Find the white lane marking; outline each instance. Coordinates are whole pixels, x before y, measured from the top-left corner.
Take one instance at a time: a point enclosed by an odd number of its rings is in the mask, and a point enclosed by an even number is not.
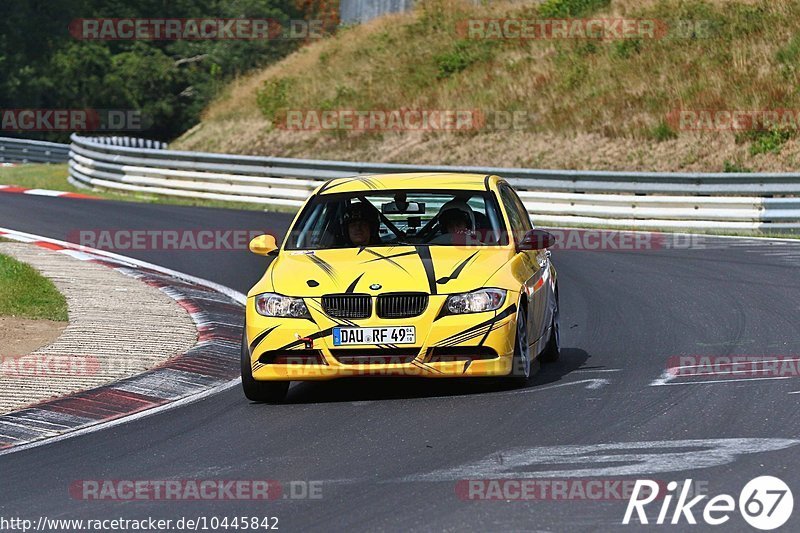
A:
[[[512,477],[517,478],[545,478],[627,476],[650,475],[663,472],[674,472],[719,466],[731,463],[740,455],[780,450],[800,444],[800,440],[773,438],[728,438],[605,443],[601,444],[528,447],[519,447],[488,455],[477,461],[464,463],[454,467],[402,477],[397,481],[451,481],[456,480]],[[578,468],[540,469],[541,465],[563,466],[572,464]]]
[[[595,390],[607,385],[610,384],[610,380],[598,378],[588,379],[571,382],[562,383],[540,387],[533,387],[520,390],[501,393],[503,395],[512,395],[529,393],[534,392],[540,392],[573,385],[585,384],[589,383],[583,388],[590,390]]]
[[[602,372],[608,373],[619,372],[622,370],[620,369],[578,369],[571,372],[574,373],[588,373],[599,372],[604,373]]]
[[[74,250],[62,250],[61,252],[66,255],[70,256],[78,260],[85,261],[93,260],[98,258],[97,256]]]
[[[237,386],[241,384],[241,377],[174,402],[148,409],[134,414],[110,421],[100,422],[91,426],[59,435],[16,446],[0,451],[1,456],[53,443],[117,426],[169,410],[185,406]],[[92,254],[139,266],[192,282],[213,289],[226,295],[244,305],[246,301],[246,296],[226,286],[164,267],[118,254],[103,251],[37,235],[0,227],[4,237],[25,242],[40,241],[52,243],[69,249]]]
[[[658,379],[657,378],[650,383],[649,386],[660,386],[665,385],[675,377],[674,373],[670,372],[669,370],[665,370]]]
[[[800,394],[800,391],[795,391],[794,392],[790,392],[787,394]]]
[[[34,195],[56,197],[61,196],[68,193],[62,191],[58,191],[42,189],[30,189],[22,192],[25,194]]]
[[[786,362],[800,362],[800,358],[796,359],[790,358],[782,358],[780,359],[768,359],[770,360],[753,359],[737,361],[732,361],[728,363],[720,363],[716,364],[709,363],[693,365],[686,365],[671,367],[668,368],[671,371],[683,369],[715,366],[719,367],[726,366],[739,366],[749,364],[779,363]]]

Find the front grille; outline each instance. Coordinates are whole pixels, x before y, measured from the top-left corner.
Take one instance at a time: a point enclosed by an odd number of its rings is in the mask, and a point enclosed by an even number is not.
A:
[[[316,349],[296,349],[294,350],[274,350],[263,353],[259,358],[259,362],[263,364],[318,364],[327,365],[320,350]]]
[[[388,348],[379,349],[373,348],[365,349],[332,349],[331,353],[341,364],[408,364],[416,358],[420,348],[398,348],[394,349]]]
[[[327,315],[335,318],[356,319],[368,318],[371,314],[371,298],[369,295],[353,294],[337,294],[335,295],[326,295],[322,297],[322,303],[323,309]]]
[[[497,352],[491,348],[484,346],[465,346],[463,347],[434,347],[429,350],[425,360],[426,363],[480,360],[494,359],[498,357]]]
[[[379,295],[376,300],[376,307],[377,315],[381,318],[407,318],[417,316],[423,313],[427,307],[428,303],[428,294],[424,293],[391,293],[387,294]]]

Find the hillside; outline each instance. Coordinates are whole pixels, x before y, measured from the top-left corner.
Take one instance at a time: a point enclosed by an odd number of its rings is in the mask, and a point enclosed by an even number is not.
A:
[[[248,154],[372,161],[538,167],[542,168],[715,171],[797,170],[800,153],[795,118],[800,108],[800,3],[786,0],[740,1],[654,0],[547,0],[543,3],[519,2],[475,6],[446,0],[426,0],[414,13],[389,16],[365,25],[340,29],[337,34],[304,47],[280,62],[230,84],[204,112],[202,122],[173,143],[175,148]],[[300,113],[305,118],[329,111],[410,110],[469,110],[482,118],[469,131],[365,131],[347,127],[322,131],[286,128],[287,113]],[[645,20],[656,25],[655,37],[642,31],[633,38],[488,38],[489,19],[537,20],[572,18]],[[757,127],[730,130],[719,112],[742,113]],[[700,122],[680,121],[679,111],[693,111]],[[780,110],[780,124],[769,123],[771,110]],[[483,30],[469,34],[467,25],[481,23]]]

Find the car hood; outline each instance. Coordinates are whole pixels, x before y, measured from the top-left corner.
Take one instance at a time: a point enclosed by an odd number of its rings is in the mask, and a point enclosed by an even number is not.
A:
[[[324,294],[349,292],[362,293],[414,291],[435,294],[448,294],[473,290],[480,287],[503,265],[513,257],[513,250],[495,247],[419,246],[398,246],[394,247],[355,248],[308,251],[283,251],[271,266],[271,281],[275,291],[284,295],[309,297],[320,296]],[[369,289],[377,284],[380,288]]]

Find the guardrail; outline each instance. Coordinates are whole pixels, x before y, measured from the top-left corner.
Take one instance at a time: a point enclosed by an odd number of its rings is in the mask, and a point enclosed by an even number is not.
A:
[[[124,146],[73,135],[69,163],[71,181],[77,185],[171,196],[262,204],[266,206],[298,207],[321,182],[335,177],[394,172],[466,172],[501,175],[515,187],[535,222],[541,225],[595,225],[620,228],[789,231],[800,230],[800,173],[678,173],[549,170],[509,168],[388,164],[231,155]]]
[[[63,163],[68,161],[70,145],[64,144],[41,141],[15,138],[0,137],[0,162],[21,163]]]

